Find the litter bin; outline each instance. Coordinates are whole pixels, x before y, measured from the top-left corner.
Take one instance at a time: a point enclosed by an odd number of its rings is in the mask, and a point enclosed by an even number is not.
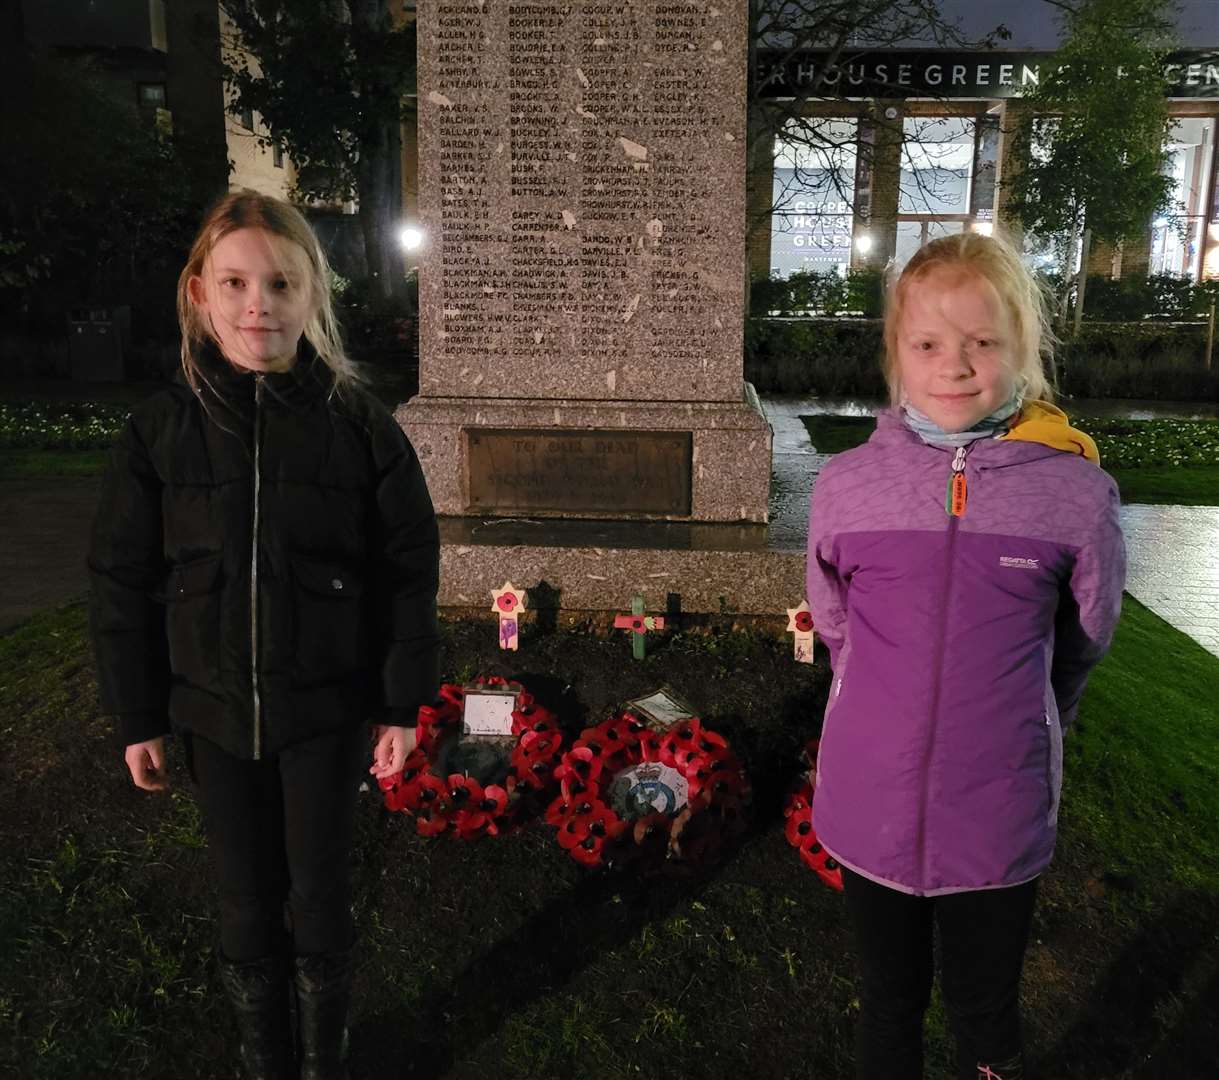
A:
[[[130,309],[126,307],[112,308],[74,308],[69,315],[69,354],[71,378],[75,381],[125,381],[127,375],[124,345],[130,318]]]

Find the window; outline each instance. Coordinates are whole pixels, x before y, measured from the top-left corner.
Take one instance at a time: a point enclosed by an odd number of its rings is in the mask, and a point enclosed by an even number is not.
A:
[[[1169,156],[1165,169],[1173,182],[1173,203],[1178,222],[1163,218],[1154,222],[1150,265],[1151,273],[1170,274],[1197,280],[1200,274],[1206,213],[1206,203],[1214,162],[1216,117],[1179,118],[1172,126],[1165,148]]]
[[[852,119],[806,118],[789,121],[775,144],[775,156],[770,269],[772,274],[785,277],[797,271],[830,271],[845,275],[850,263],[858,150],[858,122]]]
[[[975,120],[963,117],[907,117],[904,121],[899,207],[899,215],[968,215],[975,154]]]
[[[242,109],[238,116],[239,122],[244,129],[254,132],[254,114],[251,108]]]
[[[284,168],[284,154],[280,144],[277,141],[272,147],[273,166],[277,168]]]
[[[164,83],[138,83],[137,87],[138,101],[141,106],[152,107],[166,107],[166,89]]]

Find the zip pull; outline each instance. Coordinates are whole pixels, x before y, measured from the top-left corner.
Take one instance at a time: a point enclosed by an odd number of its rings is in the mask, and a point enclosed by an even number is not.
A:
[[[966,446],[957,447],[951,466],[952,471],[948,483],[945,504],[945,511],[951,516],[962,517],[965,512],[967,501],[967,483],[965,474],[966,452]]]

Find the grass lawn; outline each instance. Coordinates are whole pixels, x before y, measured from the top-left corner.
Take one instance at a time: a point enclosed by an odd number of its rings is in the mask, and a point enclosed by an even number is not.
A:
[[[1102,464],[1117,481],[1123,503],[1186,505],[1219,505],[1219,455],[1212,451],[1213,442],[1219,439],[1219,421],[1092,421],[1079,424],[1098,440]],[[822,453],[838,453],[866,442],[875,428],[875,418],[819,415],[801,417],[815,449]],[[1169,464],[1178,445],[1203,448],[1204,456],[1214,456],[1214,461]],[[1147,445],[1153,452],[1138,453],[1142,445]],[[1199,432],[1205,432],[1206,439],[1197,438]],[[1138,443],[1132,454],[1129,446]]]
[[[0,479],[27,479],[100,476],[108,456],[108,451],[101,449],[69,450],[0,449]]]
[[[420,839],[404,816],[386,814],[370,792],[357,814],[356,909],[363,936],[353,1018],[353,1074],[379,1077],[616,1078],[665,1070],[678,1077],[847,1078],[857,998],[841,900],[804,868],[782,838],[781,796],[797,770],[797,748],[818,729],[829,677],[825,664],[794,665],[789,642],[739,633],[677,634],[657,640],[645,661],[634,662],[625,638],[525,627],[520,654],[502,654],[489,623],[446,622],[444,670],[456,682],[480,673],[520,676],[573,732],[605,717],[615,705],[668,682],[731,741],[756,783],[754,827],[718,868],[654,880],[584,871],[561,851],[544,825],[473,844]],[[99,710],[82,608],[74,606],[36,618],[0,640],[0,937],[0,1074],[26,1078],[230,1076],[228,1019],[216,984],[206,853],[193,796],[174,750],[172,793],[156,798],[131,787]],[[1059,855],[1043,882],[1025,981],[1026,1028],[1032,1057],[1045,1078],[1210,1076],[1219,1029],[1219,755],[1213,705],[1219,698],[1219,661],[1128,597],[1113,652],[1094,676],[1077,729],[1069,738]],[[947,1075],[949,1046],[938,998],[929,1017],[929,1075]]]

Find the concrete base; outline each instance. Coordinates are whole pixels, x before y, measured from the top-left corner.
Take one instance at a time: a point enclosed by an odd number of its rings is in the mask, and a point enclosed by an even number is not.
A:
[[[771,460],[771,431],[752,388],[746,383],[740,402],[663,402],[431,397],[419,396],[400,406],[395,414],[420,457],[436,509],[442,515],[460,516],[471,512],[464,431],[481,428],[540,429],[548,428],[691,432],[693,438],[691,512],[687,517],[668,517],[660,520],[710,522],[767,522]],[[631,517],[638,520],[640,515],[597,514],[596,518]]]
[[[759,525],[644,524],[623,522],[541,521],[441,517],[442,539],[440,605],[446,608],[491,608],[491,592],[509,579],[518,587],[544,591],[548,607],[586,612],[629,612],[633,595],[643,594],[648,613],[678,610],[687,613],[782,616],[804,598],[805,555],[802,545],[778,547],[769,542],[769,529]]]

